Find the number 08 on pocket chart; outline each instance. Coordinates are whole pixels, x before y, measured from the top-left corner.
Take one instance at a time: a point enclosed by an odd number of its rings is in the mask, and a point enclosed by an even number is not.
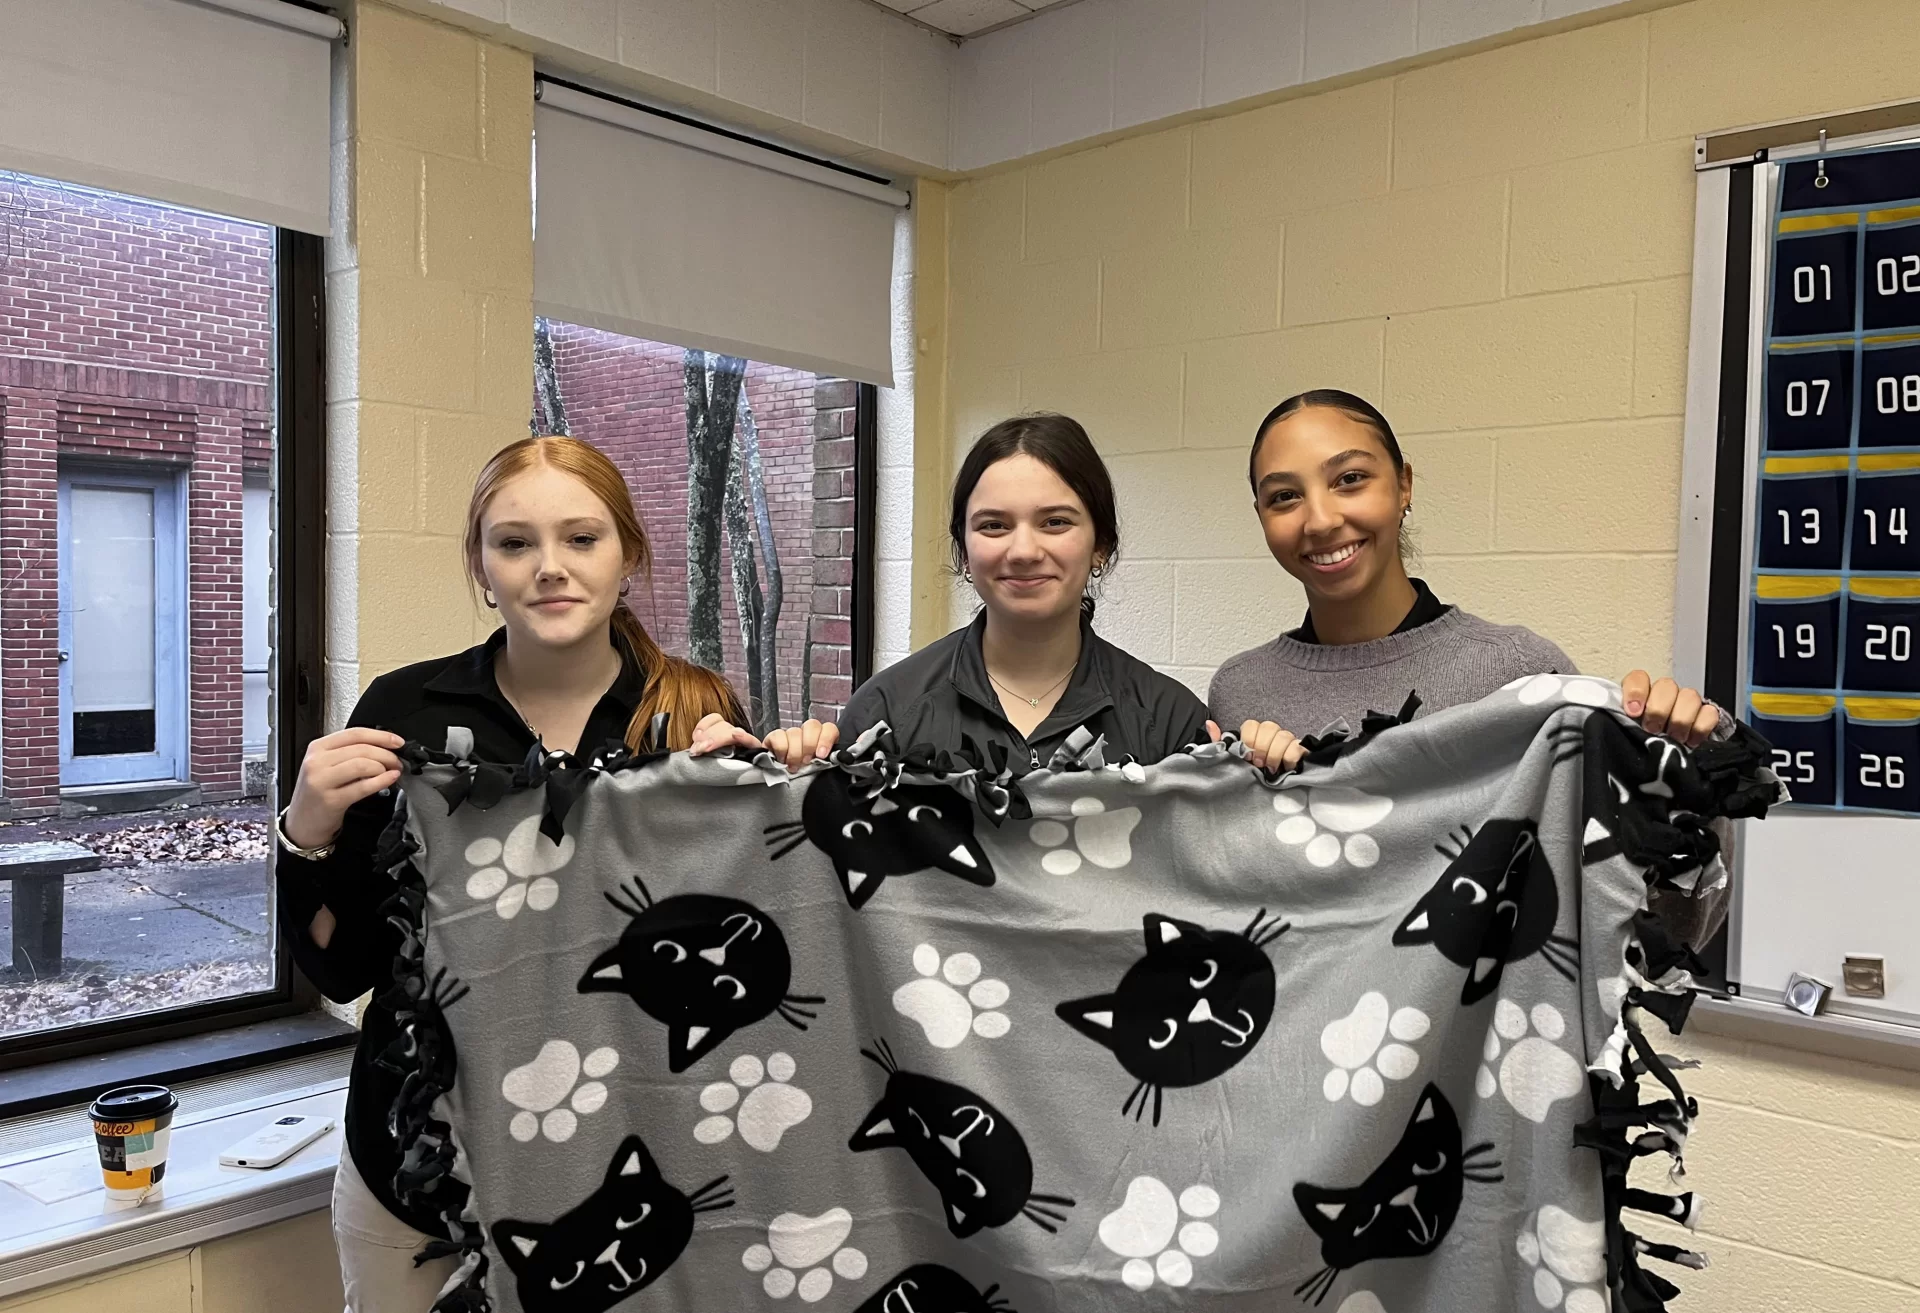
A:
[[[1751,527],[1751,580],[1745,696],[1747,715],[1774,744],[1774,766],[1800,806],[1920,814],[1920,474],[1920,149],[1910,146],[1860,151],[1782,168],[1771,236],[1759,482]]]

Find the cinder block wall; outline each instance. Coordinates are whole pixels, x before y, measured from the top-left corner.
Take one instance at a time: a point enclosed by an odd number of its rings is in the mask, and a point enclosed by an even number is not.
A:
[[[1201,689],[1218,661],[1297,622],[1301,594],[1264,551],[1244,477],[1253,425],[1280,398],[1309,386],[1342,386],[1375,400],[1396,424],[1417,474],[1414,519],[1427,575],[1443,598],[1553,636],[1586,668],[1610,675],[1669,664],[1694,194],[1689,141],[1697,132],[1920,95],[1920,22],[1901,0],[1696,0],[963,181],[949,189],[946,316],[948,464],[990,422],[1018,409],[1061,408],[1084,420],[1109,459],[1121,491],[1123,562],[1098,622],[1110,635]],[[1904,1073],[1695,1037],[1706,1109],[1687,1159],[1711,1204],[1705,1242],[1717,1265],[1682,1282],[1697,1313],[1920,1310],[1920,1081]]]
[[[346,179],[328,252],[329,358],[329,723],[341,724],[362,687],[381,672],[468,646],[490,632],[490,614],[470,602],[459,551],[466,504],[477,471],[494,450],[528,433],[532,374],[531,57],[464,32],[372,3],[355,6],[353,39],[336,55],[336,176]]]

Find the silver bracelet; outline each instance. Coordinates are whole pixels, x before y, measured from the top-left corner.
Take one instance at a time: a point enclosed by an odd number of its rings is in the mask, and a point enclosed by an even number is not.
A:
[[[284,831],[283,824],[287,809],[283,809],[274,819],[274,832],[275,838],[280,847],[289,854],[304,860],[315,861],[324,859],[334,852],[337,839],[331,839],[319,845],[309,848],[300,847],[291,841]]]

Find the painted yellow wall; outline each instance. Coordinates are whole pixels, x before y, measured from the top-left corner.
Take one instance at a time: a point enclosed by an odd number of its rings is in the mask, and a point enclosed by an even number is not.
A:
[[[1696,0],[959,182],[948,188],[947,462],[989,423],[1019,409],[1060,408],[1084,420],[1108,457],[1121,492],[1125,561],[1099,616],[1110,635],[1201,688],[1219,660],[1290,625],[1302,609],[1299,592],[1264,553],[1244,481],[1246,447],[1257,419],[1282,396],[1310,386],[1343,386],[1376,400],[1396,424],[1417,474],[1414,521],[1428,576],[1444,598],[1555,637],[1584,667],[1611,674],[1669,663],[1689,305],[1694,133],[1920,95],[1920,25],[1908,0]],[[1920,1077],[1701,1036],[1680,1044],[1709,1064],[1691,1082],[1707,1104],[1688,1158],[1710,1206],[1705,1244],[1717,1266],[1680,1282],[1695,1313],[1920,1312]],[[939,601],[915,633],[945,624]]]
[[[493,627],[470,601],[458,550],[467,500],[477,470],[496,449],[527,434],[532,379],[531,56],[383,5],[363,3],[355,8],[335,166],[349,180],[343,228],[329,247],[329,438],[337,473],[330,512],[331,606],[348,612],[331,618],[332,693],[337,710],[384,670],[468,646]]]
[[[54,1288],[0,1302],[0,1313],[297,1313],[340,1313],[344,1299],[326,1213],[312,1213]]]

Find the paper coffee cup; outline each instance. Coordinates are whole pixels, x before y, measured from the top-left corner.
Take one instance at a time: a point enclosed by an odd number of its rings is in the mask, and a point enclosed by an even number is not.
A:
[[[108,1090],[93,1101],[90,1111],[109,1206],[134,1206],[159,1196],[169,1148],[170,1128],[179,1101],[171,1090],[159,1085],[129,1085]]]

